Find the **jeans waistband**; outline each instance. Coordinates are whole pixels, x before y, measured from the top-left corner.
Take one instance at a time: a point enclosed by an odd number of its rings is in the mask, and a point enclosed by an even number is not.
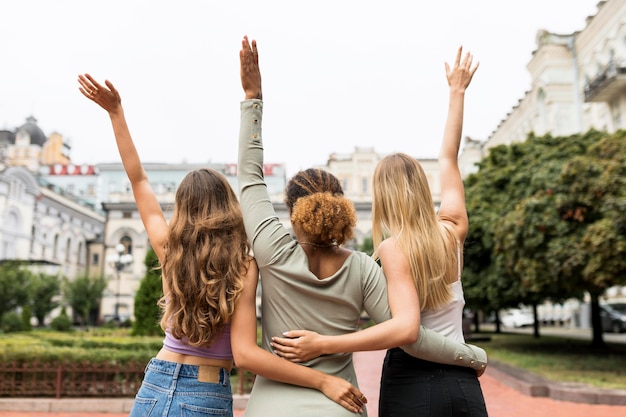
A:
[[[173,379],[184,378],[192,378],[202,382],[208,382],[219,383],[222,377],[222,373],[227,374],[229,373],[227,369],[219,367],[207,365],[192,365],[166,361],[160,359],[152,358],[146,368],[159,373],[171,375]]]

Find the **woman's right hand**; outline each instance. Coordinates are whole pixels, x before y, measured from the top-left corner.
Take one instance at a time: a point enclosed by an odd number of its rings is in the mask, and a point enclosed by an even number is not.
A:
[[[364,405],[367,403],[367,399],[362,392],[347,381],[339,377],[327,375],[319,389],[323,394],[348,410],[355,413],[362,413]]]

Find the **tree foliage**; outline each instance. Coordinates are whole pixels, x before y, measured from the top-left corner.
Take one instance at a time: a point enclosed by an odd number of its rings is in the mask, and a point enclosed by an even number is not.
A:
[[[32,276],[32,284],[29,293],[29,303],[32,314],[37,320],[39,328],[44,326],[45,317],[56,308],[60,306],[61,285],[61,281],[58,276],[41,273]]]
[[[29,288],[33,274],[22,263],[11,261],[4,261],[0,266],[0,321],[5,313],[14,311],[19,307],[24,306],[28,300]]]
[[[144,262],[147,268],[146,275],[142,280],[134,301],[134,313],[135,319],[133,323],[132,335],[150,336],[155,335],[162,335],[163,332],[159,324],[161,312],[156,302],[163,296],[161,276],[158,259],[153,249],[150,249],[146,255]]]
[[[98,314],[102,297],[105,290],[108,284],[107,279],[102,276],[95,276],[91,277],[86,275],[77,277],[73,280],[64,280],[63,293],[65,302],[72,308],[74,312],[80,319],[82,324],[86,326],[90,324],[94,326]]]
[[[373,241],[372,237],[365,237],[362,242],[360,246],[359,245],[358,250],[363,252],[366,253],[371,256],[373,254],[374,250]]]
[[[475,304],[497,309],[522,303],[534,305],[547,299],[558,301],[572,297],[580,298],[585,291],[592,296],[592,315],[598,297],[609,287],[626,283],[626,131],[610,135],[590,130],[587,134],[564,137],[536,137],[532,135],[525,142],[492,148],[489,155],[479,164],[479,171],[466,179],[467,208],[470,219],[470,232],[466,241],[465,276],[468,304]],[[594,327],[594,343],[598,343],[595,334],[600,329],[597,317],[592,320]]]

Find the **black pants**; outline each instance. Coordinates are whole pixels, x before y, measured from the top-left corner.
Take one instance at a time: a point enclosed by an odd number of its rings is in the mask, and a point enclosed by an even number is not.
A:
[[[383,366],[381,381],[379,405],[379,417],[470,417],[484,417],[488,415],[483,395],[476,372],[472,369],[464,367],[439,364],[418,359],[407,354],[398,347],[387,351]]]

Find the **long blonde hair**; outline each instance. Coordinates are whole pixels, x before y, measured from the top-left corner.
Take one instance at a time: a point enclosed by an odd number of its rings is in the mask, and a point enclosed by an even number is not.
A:
[[[176,193],[174,214],[170,222],[162,269],[162,277],[170,291],[159,300],[163,313],[160,324],[163,329],[168,329],[174,337],[185,340],[192,346],[208,346],[223,330],[230,321],[237,300],[243,288],[243,280],[249,261],[250,247],[244,227],[242,213],[237,197],[225,177],[213,169],[200,169],[188,173],[179,186]]]
[[[383,158],[376,167],[373,178],[373,206],[372,211],[373,223],[372,228],[374,251],[373,258],[378,259],[378,247],[386,237],[395,236],[399,247],[407,257],[418,294],[421,309],[426,310],[436,308],[449,302],[452,296],[448,283],[452,281],[452,274],[457,275],[459,258],[457,247],[457,241],[451,228],[438,220],[427,179],[423,169],[417,160],[403,153],[397,153]]]

